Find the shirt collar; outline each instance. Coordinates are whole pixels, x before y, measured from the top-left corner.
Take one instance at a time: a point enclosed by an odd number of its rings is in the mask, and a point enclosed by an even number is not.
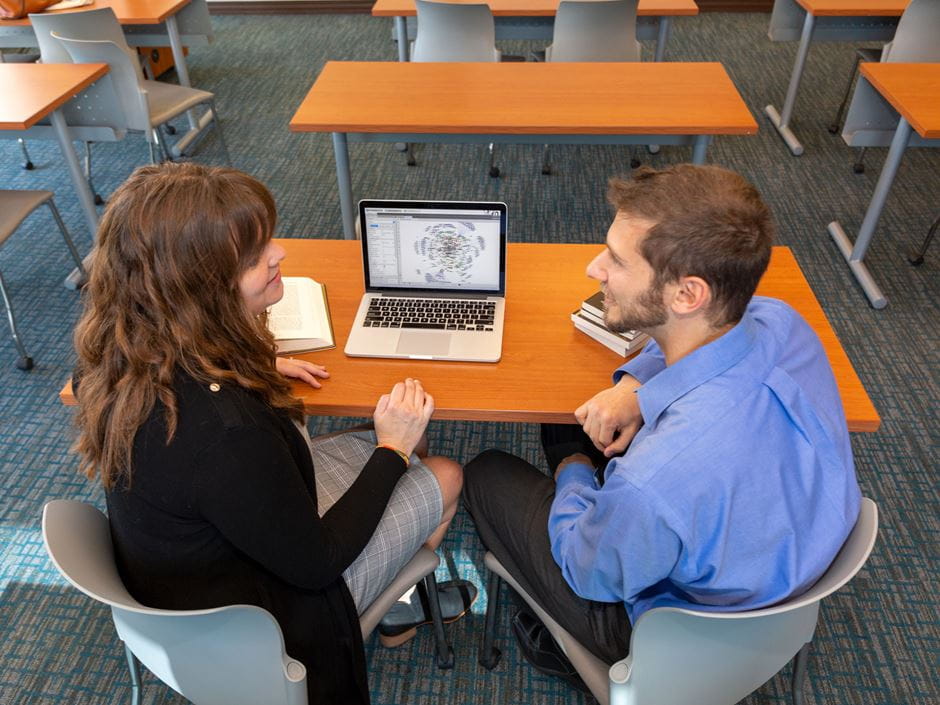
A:
[[[756,342],[758,333],[756,321],[746,312],[739,323],[717,339],[699,348],[672,365],[668,366],[645,383],[637,392],[640,410],[647,428],[652,429],[660,416],[670,405],[689,392],[738,363],[746,355]]]

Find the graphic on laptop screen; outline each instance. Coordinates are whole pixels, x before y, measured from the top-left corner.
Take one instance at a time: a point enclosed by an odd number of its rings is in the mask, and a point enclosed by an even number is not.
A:
[[[370,286],[379,288],[388,287],[483,290],[498,291],[500,286],[500,212],[483,210],[463,211],[459,210],[430,212],[423,209],[365,208]]]

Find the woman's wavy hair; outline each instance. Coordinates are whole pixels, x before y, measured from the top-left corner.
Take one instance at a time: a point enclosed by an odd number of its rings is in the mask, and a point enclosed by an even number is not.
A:
[[[289,383],[275,370],[275,344],[262,316],[252,315],[244,306],[239,287],[240,275],[257,262],[275,230],[276,208],[269,190],[257,180],[234,169],[170,163],[138,168],[112,196],[97,232],[97,246],[84,295],[84,310],[75,332],[79,438],[74,449],[80,454],[80,468],[90,479],[98,475],[106,488],[131,481],[131,455],[136,432],[152,412],[157,400],[164,408],[168,444],[174,436],[178,420],[173,378],[180,370],[200,381],[236,384],[255,393],[276,409],[283,409],[294,419],[302,418],[302,404],[291,396]]]

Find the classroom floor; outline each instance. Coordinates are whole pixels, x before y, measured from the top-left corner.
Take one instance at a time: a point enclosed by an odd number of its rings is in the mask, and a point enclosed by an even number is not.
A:
[[[835,218],[856,233],[887,150],[869,150],[865,175],[851,173],[852,151],[826,130],[853,62],[851,44],[818,44],[811,51],[793,122],[807,149],[801,158],[792,157],[762,115],[763,105],[782,103],[797,43],[772,44],[766,37],[769,14],[708,14],[676,21],[668,59],[723,61],[761,127],[754,137],[717,137],[709,151],[709,161],[738,170],[756,184],[776,214],[780,244],[791,246],[884,421],[878,433],[852,436],[860,485],[881,507],[881,535],[865,570],[822,608],[806,690],[806,705],[897,705],[940,701],[937,673],[940,498],[938,483],[940,242],[917,269],[905,261],[940,212],[940,154],[936,149],[907,151],[867,260],[890,302],[882,312],[871,309],[824,229]],[[107,611],[66,585],[47,561],[39,529],[42,504],[51,498],[77,498],[103,506],[102,491],[75,473],[71,414],[56,397],[72,366],[71,331],[79,312],[79,296],[60,285],[71,264],[53,224],[39,212],[0,250],[0,264],[36,368],[26,375],[14,367],[16,353],[3,325],[0,335],[0,697],[1,705],[99,704],[124,702],[130,695],[123,657]],[[326,59],[395,60],[390,21],[362,15],[215,16],[215,43],[190,51],[189,64],[193,85],[215,92],[234,165],[266,181],[277,199],[283,237],[342,237],[330,136],[291,134],[286,125]],[[611,215],[603,197],[607,177],[629,171],[628,149],[612,147],[556,147],[552,151],[555,174],[540,175],[540,146],[498,146],[499,180],[488,177],[484,147],[418,145],[415,169],[387,144],[350,146],[355,197],[498,199],[509,203],[511,241],[601,242]],[[497,631],[504,659],[492,673],[475,663],[485,607],[482,549],[465,512],[459,512],[443,548],[439,580],[455,574],[475,581],[482,593],[471,615],[447,629],[456,651],[456,668],[442,672],[433,667],[431,634],[425,633],[397,650],[383,650],[374,637],[366,643],[374,704],[490,703],[583,703],[586,698],[523,664],[508,628],[509,610],[503,609]],[[21,171],[17,143],[0,140],[0,182],[7,188],[53,188],[64,217],[84,253],[92,244],[55,143],[28,143],[37,170]],[[508,449],[543,467],[536,427],[520,424],[431,422],[432,450],[466,461],[491,446]],[[143,139],[132,136],[122,143],[95,145],[95,185],[106,196],[148,155]],[[788,701],[788,670],[746,699],[750,705]],[[147,677],[143,703],[184,703],[166,687]],[[691,159],[690,149],[665,148],[657,155],[641,154],[645,163],[662,165]],[[195,158],[219,164],[218,144],[210,134]],[[344,427],[352,419],[312,419],[314,433]],[[528,53],[533,43],[505,43],[504,52]]]

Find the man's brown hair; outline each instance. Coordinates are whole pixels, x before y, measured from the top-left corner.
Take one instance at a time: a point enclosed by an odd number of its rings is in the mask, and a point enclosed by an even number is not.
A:
[[[637,249],[654,270],[654,286],[659,288],[684,276],[697,276],[707,282],[712,292],[713,302],[707,314],[715,327],[736,323],[742,316],[769,262],[774,232],[770,211],[754,187],[738,174],[718,167],[681,164],[661,170],[646,167],[636,170],[630,179],[613,178],[609,183],[608,200],[620,213],[654,222]]]

